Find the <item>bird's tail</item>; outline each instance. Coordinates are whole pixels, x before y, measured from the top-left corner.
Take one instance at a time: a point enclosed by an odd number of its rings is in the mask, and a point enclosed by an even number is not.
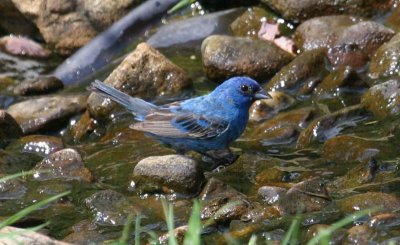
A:
[[[95,92],[118,103],[124,107],[128,110],[133,114],[138,117],[144,116],[156,110],[157,106],[153,104],[147,102],[141,99],[129,96],[129,95],[118,90],[98,80],[96,80],[90,85],[89,90]]]

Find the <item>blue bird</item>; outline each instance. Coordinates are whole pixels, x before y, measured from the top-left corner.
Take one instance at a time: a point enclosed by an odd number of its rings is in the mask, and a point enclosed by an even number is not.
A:
[[[249,108],[255,100],[271,98],[256,81],[247,77],[234,77],[224,82],[207,95],[202,96],[159,106],[150,103],[138,98],[132,97],[98,80],[94,81],[89,89],[120,104],[135,116],[135,119],[139,121],[131,125],[130,128],[145,132],[146,135],[155,139],[173,148],[179,153],[183,154],[188,151],[193,150],[211,158],[219,164],[229,164],[235,161],[238,157],[229,150],[229,144],[235,140],[242,134],[246,127],[249,116]]]

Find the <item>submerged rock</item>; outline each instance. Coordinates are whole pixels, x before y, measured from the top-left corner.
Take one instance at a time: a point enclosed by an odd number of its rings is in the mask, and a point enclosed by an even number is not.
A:
[[[251,106],[249,110],[250,114],[249,117],[249,121],[256,122],[263,121],[261,120],[269,119],[276,115],[279,111],[286,109],[295,103],[295,99],[291,96],[283,92],[277,91],[272,92],[268,92],[272,99],[268,99],[258,100]]]
[[[163,55],[145,43],[140,43],[134,51],[129,54],[122,62],[108,77],[104,82],[132,96],[147,98],[152,98],[156,96],[163,95],[173,94],[191,86],[191,80],[184,70],[174,64]],[[93,93],[88,97],[88,108],[91,115],[95,118],[106,118],[117,104],[97,94]]]
[[[203,63],[204,68],[208,77],[213,80],[222,81],[233,76],[245,75],[260,80],[270,77],[282,67],[293,59],[292,55],[282,50],[272,43],[259,40],[253,40],[248,38],[224,36],[222,35],[213,35],[204,40],[201,47]]]
[[[389,116],[394,116],[399,114],[400,110],[400,80],[396,79],[392,79],[382,83],[376,85],[372,87],[363,95],[361,99],[361,103],[378,118],[383,119]]]
[[[379,212],[386,211],[392,211],[400,209],[400,200],[394,195],[381,192],[366,192],[368,193],[357,194],[337,201],[339,207],[341,211],[348,214],[352,213],[356,211],[363,210],[369,208],[380,208]]]
[[[17,85],[14,90],[14,94],[19,95],[34,95],[47,94],[62,89],[64,86],[61,80],[53,76],[41,76],[33,80],[27,80]]]
[[[305,52],[298,56],[291,62],[282,68],[264,87],[266,91],[278,91],[282,90],[294,93],[299,92],[297,93],[306,94],[311,92],[315,87],[323,78],[328,72],[325,67],[325,49],[316,49],[311,51]]]
[[[9,107],[7,111],[9,114],[13,116],[20,126],[25,134],[36,132],[36,131],[49,129],[55,126],[58,126],[66,121],[70,117],[79,113],[84,110],[86,102],[86,96],[80,95],[55,95],[57,96],[42,97],[34,99],[31,99],[14,104]]]
[[[396,76],[400,75],[400,34],[397,34],[388,42],[382,45],[374,54],[371,60],[369,67],[369,76],[374,79],[380,78],[381,77]]]
[[[349,86],[355,86],[359,85],[359,79],[355,71],[351,67],[347,66],[343,66],[333,71],[323,79],[321,83],[317,86],[314,92],[317,97],[321,98],[325,98],[339,95],[342,87]]]
[[[376,14],[383,13],[391,9],[395,2],[395,0],[377,0],[373,1],[367,0],[343,1],[319,0],[288,0],[284,1],[280,0],[261,0],[261,2],[266,4],[273,9],[282,15],[285,19],[297,22],[305,20],[313,17],[325,15],[344,14],[353,14],[361,16],[370,16]]]
[[[53,136],[41,135],[29,135],[21,138],[11,144],[7,148],[7,150],[20,153],[29,153],[45,157],[64,148],[64,144],[61,138]]]
[[[0,148],[4,148],[9,142],[22,136],[23,135],[22,130],[15,119],[9,114],[5,111],[4,110],[0,110]]]
[[[81,156],[77,151],[73,149],[68,148],[56,152],[52,154],[47,157],[41,162],[36,165],[34,169],[39,171],[34,175],[35,179],[41,180],[45,180],[59,178],[68,179],[75,179],[86,182],[91,182],[93,179],[91,172],[85,167]],[[40,173],[41,170],[47,171],[49,172]]]
[[[0,200],[4,200],[21,199],[25,194],[27,190],[27,186],[26,188],[18,179],[12,179],[10,180],[4,181],[0,181]],[[0,178],[5,177],[0,174]]]
[[[322,142],[324,142],[340,133],[340,131],[347,127],[351,126],[355,126],[358,122],[366,118],[366,113],[364,107],[360,104],[352,106],[346,107],[337,111],[320,117],[315,119],[308,125],[306,129],[302,131],[297,141],[297,148],[304,148],[308,146],[315,140]]]
[[[152,192],[156,191],[168,192],[172,191],[181,192],[187,194],[193,194],[199,191],[201,185],[204,180],[204,176],[196,161],[188,157],[180,155],[168,155],[164,156],[155,156],[146,158],[140,161],[135,167],[133,172],[133,176],[136,186],[139,190],[139,192]]]

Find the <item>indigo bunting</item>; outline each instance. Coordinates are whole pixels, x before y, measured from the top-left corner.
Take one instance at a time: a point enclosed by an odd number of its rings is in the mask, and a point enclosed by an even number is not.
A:
[[[238,138],[244,131],[248,121],[249,115],[249,108],[255,100],[271,98],[260,86],[257,82],[247,77],[234,77],[227,80],[213,90],[210,94],[198,97],[159,106],[150,103],[138,98],[132,97],[104,83],[96,80],[89,89],[120,104],[135,116],[135,119],[139,121],[131,125],[130,128],[141,131],[144,131],[146,135],[155,139],[175,149],[178,153],[183,154],[188,151],[193,150],[211,158],[215,161],[221,164],[229,164],[236,160],[237,156],[232,153],[229,149],[229,144]]]

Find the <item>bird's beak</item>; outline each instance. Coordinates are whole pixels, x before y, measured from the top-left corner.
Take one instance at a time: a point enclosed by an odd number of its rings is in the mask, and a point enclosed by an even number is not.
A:
[[[272,97],[263,89],[260,90],[254,94],[254,98],[255,100],[266,99],[272,99]]]

